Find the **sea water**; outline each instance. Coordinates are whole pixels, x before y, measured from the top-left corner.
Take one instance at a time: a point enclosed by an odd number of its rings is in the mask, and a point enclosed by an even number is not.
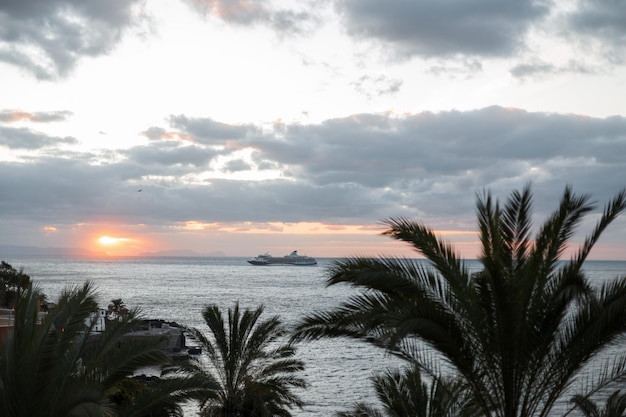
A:
[[[334,308],[357,291],[345,285],[325,286],[329,267],[335,259],[318,259],[318,266],[252,266],[243,258],[152,257],[148,258],[88,258],[53,256],[12,256],[2,259],[17,269],[22,268],[53,302],[65,288],[82,285],[87,279],[95,284],[100,305],[105,308],[111,300],[121,298],[127,307],[140,309],[144,317],[174,322],[208,331],[200,313],[207,304],[217,304],[223,312],[238,302],[241,308],[254,308],[264,305],[263,319],[277,314],[286,325],[294,324],[305,315],[317,311],[324,311]],[[304,361],[306,368],[302,375],[308,383],[308,388],[299,393],[305,404],[304,410],[294,410],[293,415],[298,417],[331,416],[337,411],[348,410],[357,402],[376,403],[370,377],[389,369],[399,368],[402,364],[381,350],[354,340],[332,339],[307,342],[298,345],[298,358]],[[626,275],[626,262],[589,261],[585,265],[585,270],[592,283],[597,284],[620,275]],[[196,408],[190,405],[184,408],[186,417],[196,416]],[[470,269],[479,269],[478,263],[469,260]]]

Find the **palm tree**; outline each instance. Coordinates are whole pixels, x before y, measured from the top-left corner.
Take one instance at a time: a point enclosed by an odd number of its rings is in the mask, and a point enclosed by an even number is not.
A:
[[[626,277],[621,277],[594,290],[584,274],[583,263],[604,230],[626,208],[626,190],[621,191],[606,206],[595,227],[569,261],[559,261],[576,228],[593,208],[588,196],[577,196],[566,186],[559,206],[532,238],[531,210],[532,192],[529,184],[521,192],[514,191],[503,207],[486,192],[478,196],[477,209],[480,241],[482,246],[481,271],[472,274],[466,263],[426,225],[401,218],[393,218],[385,222],[390,228],[383,234],[411,245],[427,262],[393,258],[382,259],[354,258],[337,263],[330,269],[328,285],[346,283],[364,290],[334,310],[312,314],[298,324],[298,339],[346,336],[369,341],[411,361],[416,361],[429,376],[441,374],[440,365],[444,364],[449,372],[464,379],[475,402],[485,416],[510,417],[547,416],[558,401],[562,403],[569,389],[582,379],[582,370],[608,346],[626,332]],[[622,353],[615,357],[609,357],[610,365],[585,387],[589,394],[607,387],[626,374],[626,356]]]
[[[129,310],[122,299],[118,298],[119,299],[113,299],[107,307],[107,318],[110,320],[114,320],[123,315],[129,313]]]
[[[364,403],[357,403],[351,411],[337,413],[337,417],[454,417],[470,410],[471,404],[461,381],[448,379],[435,379],[429,384],[423,381],[419,367],[414,366],[406,369],[402,373],[398,371],[388,371],[372,378],[377,397],[383,407],[383,411]]]
[[[201,415],[205,417],[265,417],[278,416],[289,417],[294,407],[302,408],[303,403],[292,389],[306,387],[304,380],[295,374],[304,369],[303,362],[294,358],[296,351],[295,346],[287,341],[281,341],[286,335],[286,330],[277,315],[261,322],[260,317],[264,310],[263,305],[254,310],[245,309],[242,313],[237,302],[233,308],[228,308],[228,320],[226,324],[220,309],[214,305],[207,305],[201,314],[210,330],[210,337],[205,336],[199,329],[190,329],[191,333],[200,343],[209,360],[208,366],[200,361],[190,366],[188,370],[204,377],[210,393],[202,403]]]
[[[5,261],[0,261],[0,307],[7,307],[12,308],[20,292],[24,291],[30,284],[30,277],[23,272],[23,269],[17,270]]]
[[[40,313],[39,291],[30,286],[18,297],[15,312],[15,328],[3,341],[0,347],[0,414],[4,417],[61,417],[122,416],[143,417],[158,409],[160,415],[183,415],[179,403],[192,398],[201,391],[194,378],[183,375],[161,381],[160,385],[147,387],[138,391],[136,397],[128,404],[116,404],[113,400],[128,379],[137,370],[147,366],[160,367],[168,364],[168,358],[162,350],[164,340],[129,338],[125,337],[136,321],[137,310],[112,323],[101,333],[95,334],[94,309],[96,305],[95,291],[88,281],[81,287],[66,290],[59,298],[55,307],[45,314]]]
[[[617,390],[607,399],[605,408],[598,407],[595,402],[588,398],[581,395],[577,395],[572,398],[572,402],[575,404],[576,408],[580,410],[585,417],[623,417],[626,411],[626,394],[621,394],[620,390]]]

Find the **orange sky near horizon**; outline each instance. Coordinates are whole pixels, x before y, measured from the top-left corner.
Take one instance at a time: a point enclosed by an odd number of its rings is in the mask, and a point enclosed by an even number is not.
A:
[[[91,251],[110,256],[138,256],[145,254],[181,250],[190,250],[201,255],[220,253],[225,256],[242,257],[251,257],[261,253],[269,252],[277,256],[287,254],[293,250],[315,257],[328,258],[359,256],[373,256],[421,257],[407,244],[380,234],[385,229],[381,225],[369,227],[354,225],[327,225],[319,223],[289,224],[276,223],[260,225],[228,225],[204,224],[193,222],[181,226],[179,231],[171,233],[148,232],[142,228],[122,227],[99,228],[106,231],[90,234],[83,247]],[[461,258],[474,259],[480,256],[480,244],[476,231],[454,230],[434,231],[441,239],[453,246]],[[599,241],[589,257],[590,260],[623,260],[625,255],[620,250],[609,243]],[[569,259],[579,247],[579,243],[574,240],[562,258]]]
[[[316,257],[343,257],[359,255],[370,256],[386,255],[415,257],[416,254],[409,245],[381,235],[385,228],[380,225],[371,226],[351,225],[328,225],[320,223],[285,224],[281,223],[253,224],[206,224],[195,222],[189,222],[179,226],[177,231],[169,232],[158,231],[148,232],[143,225],[139,227],[94,227],[95,231],[88,234],[82,246],[91,251],[112,256],[137,256],[143,253],[160,252],[179,250],[192,250],[201,254],[221,252],[226,256],[253,256],[259,253],[287,254],[293,250]],[[475,257],[478,242],[474,231],[447,231],[436,232],[444,239],[452,243],[464,257]]]

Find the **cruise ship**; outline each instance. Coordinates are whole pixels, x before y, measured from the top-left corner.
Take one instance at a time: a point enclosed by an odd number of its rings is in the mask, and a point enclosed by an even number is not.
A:
[[[274,257],[267,253],[265,254],[261,254],[247,261],[249,263],[253,265],[259,266],[272,265],[285,265],[306,266],[317,265],[316,259],[308,256],[303,255],[299,255],[295,249],[294,251],[289,254],[282,257]]]

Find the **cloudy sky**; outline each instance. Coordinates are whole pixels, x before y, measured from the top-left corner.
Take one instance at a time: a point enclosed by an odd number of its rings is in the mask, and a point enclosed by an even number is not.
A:
[[[294,249],[318,257],[391,254],[412,255],[401,245],[381,236],[381,220],[402,216],[426,223],[456,244],[463,257],[476,257],[475,195],[487,189],[502,200],[529,182],[533,184],[537,225],[555,208],[566,185],[602,204],[626,186],[626,3],[619,0],[513,0],[31,0],[0,0],[0,245],[85,248],[114,255],[179,250],[249,257],[267,251],[280,256]],[[620,218],[605,235],[592,256],[599,259],[626,259],[626,219]],[[580,240],[591,230],[594,215],[581,227]]]

